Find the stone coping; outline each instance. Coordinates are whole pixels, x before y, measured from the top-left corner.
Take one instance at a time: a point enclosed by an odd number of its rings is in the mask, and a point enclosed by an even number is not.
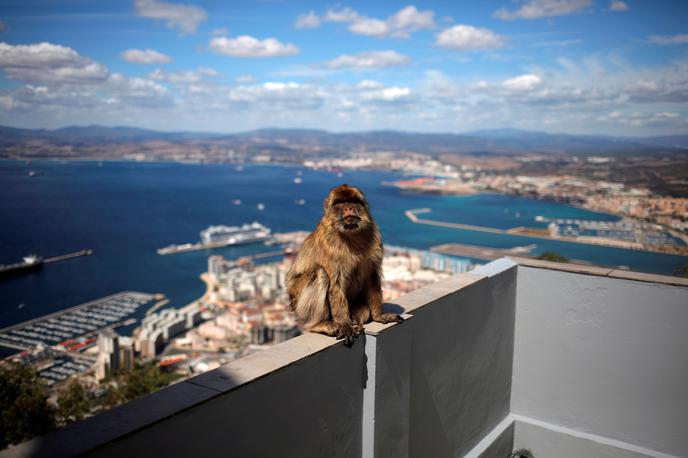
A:
[[[604,267],[592,266],[580,264],[555,262],[515,256],[509,256],[509,258],[518,264],[528,267],[538,268],[562,271],[581,274],[601,276],[622,279],[676,286],[688,286],[688,278],[654,274]]]

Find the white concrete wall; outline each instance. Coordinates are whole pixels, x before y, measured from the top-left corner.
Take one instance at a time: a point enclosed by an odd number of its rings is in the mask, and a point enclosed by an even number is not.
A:
[[[588,433],[635,445],[662,454],[688,456],[688,394],[688,288],[519,266],[515,332],[514,373],[511,409],[516,414],[584,433]]]
[[[374,429],[373,444],[364,440],[364,456],[389,457],[449,457],[462,456],[470,450],[493,428],[508,415],[511,384],[513,353],[513,340],[516,288],[516,265],[507,261],[488,271],[456,276],[430,286],[401,299],[398,305],[413,316],[409,321],[375,335],[368,335],[367,353],[369,360],[369,372],[374,372],[374,385],[366,387],[366,391],[374,390],[374,405],[364,413]],[[370,360],[376,363],[371,369]]]

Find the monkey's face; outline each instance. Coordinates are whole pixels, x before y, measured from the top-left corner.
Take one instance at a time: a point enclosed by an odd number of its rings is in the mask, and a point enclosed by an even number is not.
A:
[[[369,212],[367,203],[362,192],[356,188],[346,185],[342,185],[332,190],[325,202],[326,217],[331,218],[335,227],[340,233],[351,234],[356,234],[368,228],[372,222]]]

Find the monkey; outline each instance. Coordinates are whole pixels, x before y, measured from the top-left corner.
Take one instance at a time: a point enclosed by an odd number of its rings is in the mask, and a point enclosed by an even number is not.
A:
[[[344,184],[331,189],[323,204],[324,214],[314,230],[304,241],[286,277],[286,284],[292,310],[305,330],[344,339],[346,345],[351,346],[355,337],[363,331],[363,325],[371,321],[386,323],[404,321],[400,315],[382,312],[382,269],[383,245],[379,230],[370,212],[369,205],[362,191],[356,187]]]

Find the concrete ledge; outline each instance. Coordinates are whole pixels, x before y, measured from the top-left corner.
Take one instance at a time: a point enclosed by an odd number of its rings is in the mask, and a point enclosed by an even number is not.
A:
[[[605,267],[591,266],[579,264],[554,262],[514,256],[509,256],[509,258],[518,264],[529,267],[546,269],[590,275],[601,276],[645,282],[652,283],[657,283],[678,286],[688,286],[688,278],[679,277],[646,273],[616,269]]]
[[[397,306],[401,308],[404,313],[411,313],[433,302],[472,285],[481,280],[487,278],[487,276],[470,272],[472,273],[462,273],[454,275],[446,279],[426,286],[411,292],[386,305],[389,306]]]
[[[218,368],[191,378],[187,382],[224,393],[240,386],[258,379],[280,369],[296,363],[301,360],[334,346],[343,345],[343,341],[320,334],[307,332],[299,336],[269,348],[230,362]]]

